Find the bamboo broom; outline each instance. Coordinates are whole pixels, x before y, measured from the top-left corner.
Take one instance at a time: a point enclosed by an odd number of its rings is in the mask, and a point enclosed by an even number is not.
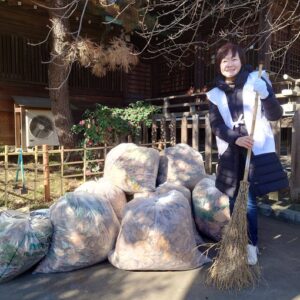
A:
[[[248,179],[249,170],[251,155],[251,149],[248,148],[243,179],[240,183],[239,190],[230,222],[226,228],[222,238],[218,245],[219,251],[209,271],[208,283],[215,285],[218,289],[239,289],[250,286],[255,284],[259,277],[260,273],[258,266],[249,266],[248,263],[247,246],[248,242],[247,225],[247,204],[249,184]],[[258,104],[258,94],[256,93],[250,137],[253,137],[255,127]],[[259,70],[258,77],[261,78],[262,68],[262,64],[259,64]]]

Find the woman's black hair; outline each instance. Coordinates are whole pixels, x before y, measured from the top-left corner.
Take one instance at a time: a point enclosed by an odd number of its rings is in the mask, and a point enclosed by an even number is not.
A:
[[[224,59],[229,52],[233,53],[232,54],[232,56],[236,56],[234,55],[238,54],[241,61],[241,65],[243,66],[246,62],[245,52],[244,51],[239,45],[231,43],[232,42],[228,42],[222,46],[217,50],[216,57],[216,68],[218,73],[220,73],[220,66],[222,59]]]

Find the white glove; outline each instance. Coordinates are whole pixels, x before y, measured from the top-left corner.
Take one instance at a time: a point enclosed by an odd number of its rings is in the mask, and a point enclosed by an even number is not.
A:
[[[257,79],[256,79],[253,85],[253,87],[254,91],[258,93],[261,99],[266,99],[269,95],[269,93],[267,89],[267,86],[265,81],[259,78]]]

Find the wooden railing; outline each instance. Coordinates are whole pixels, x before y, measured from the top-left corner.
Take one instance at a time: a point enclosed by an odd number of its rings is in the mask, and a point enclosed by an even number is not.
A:
[[[106,155],[113,146],[105,145],[101,147],[86,147],[74,149],[52,149],[36,147],[30,152],[23,152],[27,183],[27,186],[31,175],[31,185],[29,189],[30,195],[26,196],[26,200],[35,201],[42,199],[46,202],[59,196],[72,189],[69,185],[72,180],[77,180],[73,183],[74,188],[89,178],[102,176],[104,168],[104,162]],[[199,99],[203,94],[190,96],[190,101],[186,100],[181,104],[166,98],[155,99],[156,104],[160,101],[163,108],[163,113],[154,116],[151,130],[142,126],[141,135],[133,141],[130,137],[125,142],[134,142],[142,146],[153,147],[160,150],[178,143],[187,143],[204,156],[206,172],[210,174],[214,172],[217,159],[217,152],[210,126],[208,116],[207,104]],[[24,197],[11,188],[15,183],[12,178],[12,174],[16,171],[16,162],[20,152],[13,150],[9,152],[9,147],[5,146],[4,151],[0,153],[0,200],[5,199],[2,205],[7,206],[10,195]],[[291,163],[291,126],[293,126],[292,117],[285,117],[281,121],[271,123],[275,136],[277,153]],[[278,199],[278,194],[271,195],[274,200]],[[68,156],[72,156],[73,160],[66,160]],[[289,165],[289,173],[294,166]],[[177,96],[172,99],[181,100]],[[117,144],[125,141],[116,141]],[[98,154],[92,156],[93,152]],[[1,190],[4,195],[1,197]]]
[[[208,115],[208,104],[205,93],[195,93],[190,95],[187,94],[174,96],[164,97],[144,100],[162,108],[162,113],[154,115],[152,127],[152,143],[170,141],[171,145],[174,145],[178,143],[184,143],[188,144],[205,156],[204,157],[206,172],[210,174],[214,171],[213,166],[213,154],[217,151],[212,147],[213,140]]]
[[[152,142],[155,143],[159,141],[163,142],[168,139],[172,145],[179,143],[185,143],[190,145],[196,150],[201,152],[204,156],[205,166],[206,172],[210,174],[214,172],[217,161],[217,151],[208,116],[208,105],[205,99],[205,93],[174,96],[151,99],[147,99],[148,102],[158,104],[163,110],[163,114],[154,115],[152,129]],[[280,156],[289,175],[293,176],[290,171],[296,168],[297,162],[292,154],[292,143],[295,147],[296,142],[292,142],[293,115],[289,116],[284,116],[281,120],[271,123],[275,139],[276,149],[277,154]],[[274,200],[279,200],[279,193],[273,193],[268,196]]]

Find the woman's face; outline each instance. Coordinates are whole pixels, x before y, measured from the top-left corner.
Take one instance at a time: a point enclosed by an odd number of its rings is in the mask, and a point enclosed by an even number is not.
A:
[[[220,69],[221,73],[225,78],[226,79],[230,80],[234,80],[236,75],[238,74],[241,68],[241,61],[239,56],[237,52],[235,56],[233,56],[231,51],[229,51],[227,55],[221,60]]]

